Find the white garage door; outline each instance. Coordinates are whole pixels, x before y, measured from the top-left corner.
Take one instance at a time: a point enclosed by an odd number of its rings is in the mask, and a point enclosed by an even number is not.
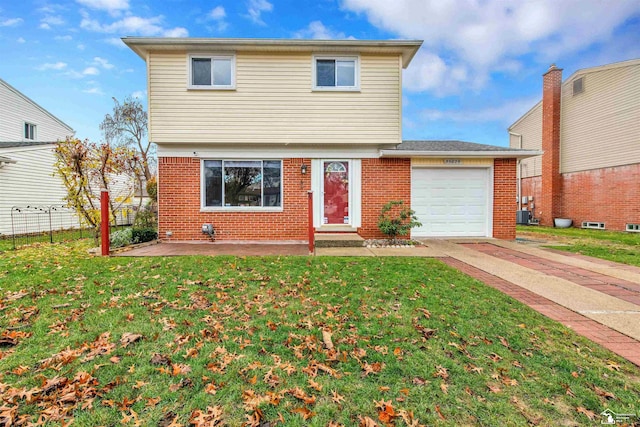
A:
[[[437,236],[450,237],[484,237],[489,236],[489,168],[459,168],[454,169],[420,168],[412,168],[412,207],[423,226],[412,229],[412,237],[433,237]]]

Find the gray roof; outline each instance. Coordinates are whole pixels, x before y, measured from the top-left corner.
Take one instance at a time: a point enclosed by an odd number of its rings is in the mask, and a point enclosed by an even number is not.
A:
[[[499,151],[497,152],[512,151],[516,152],[520,151],[519,149],[474,143],[455,140],[407,140],[409,141],[404,141],[396,147],[396,150],[418,151],[457,152],[464,152],[468,151],[475,152],[480,151],[484,152]]]
[[[489,145],[453,140],[409,140],[397,145],[394,149],[383,149],[379,152],[381,157],[409,158],[440,158],[444,157],[459,158],[517,158],[521,159],[541,155],[541,151],[535,150],[517,149],[513,148]]]
[[[0,141],[0,149],[3,148],[27,147],[33,146],[48,145],[56,144],[56,142],[38,141],[15,141],[17,142],[9,141]]]

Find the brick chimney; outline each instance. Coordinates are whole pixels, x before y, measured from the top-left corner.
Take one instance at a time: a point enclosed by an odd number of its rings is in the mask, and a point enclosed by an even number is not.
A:
[[[562,183],[560,172],[560,133],[561,99],[562,70],[552,64],[549,69],[543,76],[542,121],[542,149],[544,153],[542,157],[542,196],[538,206],[542,212],[540,220],[542,225],[553,226],[553,219],[560,216],[562,212],[561,205],[561,187]]]

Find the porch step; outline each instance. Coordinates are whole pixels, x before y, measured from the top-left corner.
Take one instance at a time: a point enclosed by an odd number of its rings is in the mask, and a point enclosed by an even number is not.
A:
[[[321,248],[336,247],[362,247],[363,245],[364,239],[356,233],[314,233],[315,247]]]

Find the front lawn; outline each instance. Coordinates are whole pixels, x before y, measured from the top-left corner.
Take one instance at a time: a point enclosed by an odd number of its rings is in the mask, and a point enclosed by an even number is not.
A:
[[[636,233],[572,228],[561,229],[560,228],[535,226],[517,226],[518,237],[551,239],[547,247],[571,252],[631,265],[640,266],[640,234]],[[552,243],[557,242],[561,244]]]
[[[432,259],[404,258],[327,258],[300,257],[238,258],[231,257],[103,258],[88,256],[84,242],[11,250],[0,255],[0,351],[0,425],[21,425],[40,420],[57,426],[73,419],[75,425],[229,426],[476,425],[579,425],[600,423],[599,413],[608,408],[618,413],[636,413],[640,389],[640,370],[617,356],[504,295]]]

